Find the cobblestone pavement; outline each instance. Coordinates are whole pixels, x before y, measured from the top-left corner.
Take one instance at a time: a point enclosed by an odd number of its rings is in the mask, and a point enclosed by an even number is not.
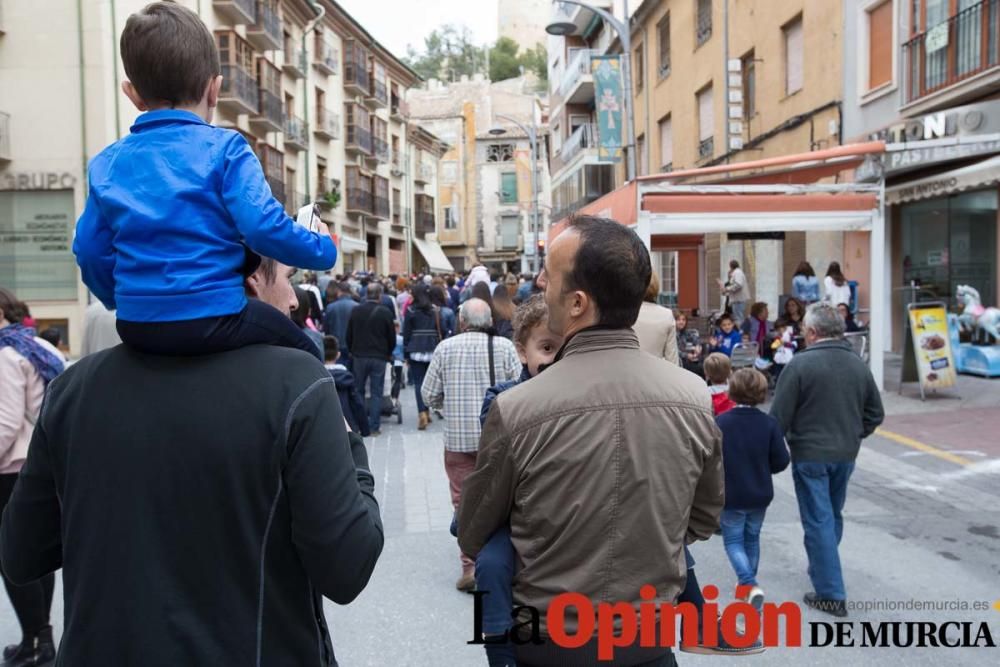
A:
[[[448,532],[452,513],[443,463],[442,422],[435,420],[426,432],[417,431],[412,387],[404,389],[404,423],[384,422],[382,436],[368,440],[386,532],[385,550],[368,587],[354,603],[344,607],[327,602],[326,610],[338,659],[344,667],[401,665],[462,667],[486,664],[480,647],[465,644],[472,636],[472,597],[453,589],[459,570],[457,545]],[[941,601],[985,601],[992,604],[1000,598],[1000,478],[995,467],[978,464],[964,468],[875,435],[864,444],[847,498],[845,535],[841,550],[849,598],[856,602]],[[764,524],[760,579],[770,601],[798,600],[810,589],[791,475],[786,471],[775,478],[776,496]],[[1000,649],[854,648],[778,648],[741,660],[758,665],[1000,665]],[[987,621],[996,642],[1000,643],[1000,611],[855,611],[847,619],[855,622],[854,638],[860,638],[859,621]],[[692,546],[701,583],[719,585],[725,600],[736,583],[719,537]],[[0,641],[14,641],[20,634],[5,596],[0,604]],[[831,617],[804,609],[803,642],[809,643],[810,621],[834,621]],[[678,654],[679,664],[717,664],[727,658]],[[53,618],[57,634],[61,631],[61,589],[57,589]]]

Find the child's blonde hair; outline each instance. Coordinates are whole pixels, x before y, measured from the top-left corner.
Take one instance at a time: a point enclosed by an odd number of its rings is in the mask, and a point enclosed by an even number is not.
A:
[[[716,352],[708,355],[704,363],[704,370],[706,378],[711,384],[716,385],[726,384],[732,372],[731,359],[724,354]]]
[[[512,323],[514,331],[514,342],[526,346],[533,330],[544,323],[547,319],[548,315],[547,307],[542,294],[535,294],[523,302],[514,312]]]

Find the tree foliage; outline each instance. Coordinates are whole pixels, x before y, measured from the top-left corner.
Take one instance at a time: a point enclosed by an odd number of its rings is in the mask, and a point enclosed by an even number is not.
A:
[[[424,48],[419,51],[410,46],[404,61],[424,79],[457,80],[463,75],[472,76],[477,73],[483,73],[493,81],[501,81],[519,76],[522,70],[536,74],[543,81],[547,81],[547,53],[543,44],[521,51],[515,40],[502,36],[491,46],[479,46],[474,43],[469,29],[465,26],[446,24],[431,32],[424,40]]]
[[[418,51],[411,46],[408,47],[408,54],[404,61],[424,79],[436,78],[447,81],[457,79],[463,75],[471,76],[476,73],[485,73],[486,50],[473,42],[470,30],[465,26],[458,26],[447,24],[431,32],[424,40],[424,47],[422,51]]]

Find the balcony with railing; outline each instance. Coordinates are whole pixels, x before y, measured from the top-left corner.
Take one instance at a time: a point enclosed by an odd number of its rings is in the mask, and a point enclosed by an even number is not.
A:
[[[223,79],[218,103],[220,108],[230,110],[236,113],[249,114],[256,114],[259,106],[259,100],[257,82],[251,73],[239,65],[231,64],[222,64],[221,69]]]
[[[372,59],[368,74],[370,86],[365,100],[374,108],[383,108],[389,105],[389,93],[386,81],[386,71],[384,66],[376,60]]]
[[[698,160],[706,160],[711,158],[714,154],[714,137],[709,137],[700,141],[698,147]]]
[[[345,92],[366,96],[370,95],[370,90],[368,70],[368,52],[357,40],[349,39],[344,41],[344,84]]]
[[[509,234],[501,233],[496,235],[495,240],[495,251],[524,251],[524,239],[523,234]]]
[[[272,176],[265,176],[266,180],[274,197],[280,202],[285,203],[286,201],[286,197],[285,184],[282,180]]]
[[[591,71],[591,55],[598,55],[597,50],[587,49],[579,49],[572,54],[568,62],[559,85],[559,96],[563,98],[564,102],[574,104],[586,103],[594,98],[594,83]]]
[[[909,104],[951,88],[964,81],[992,69],[1000,69],[1000,0],[982,0],[914,37],[903,45],[904,105]]]
[[[304,78],[305,72],[303,68],[302,55],[302,50],[290,39],[286,41],[283,57],[283,62],[282,66],[283,72],[294,79],[299,79]]]
[[[350,214],[359,214],[370,215],[373,210],[373,195],[371,191],[359,186],[347,188],[347,196],[346,211]]]
[[[249,121],[253,128],[265,132],[276,132],[283,131],[285,124],[283,105],[281,98],[269,91],[262,88],[258,92],[259,102],[257,113],[250,116]]]
[[[345,139],[345,150],[354,153],[359,153],[367,157],[373,157],[373,140],[369,114],[357,104],[346,104]]]
[[[391,116],[394,120],[402,122],[406,121],[409,117],[410,113],[408,103],[400,97],[393,95],[390,100]]]
[[[596,124],[590,123],[585,123],[576,128],[570,136],[566,139],[552,159],[552,172],[557,172],[567,165],[584,150],[591,149],[597,150],[598,144],[598,132]]]
[[[256,0],[213,0],[213,7],[221,14],[235,24],[253,24],[256,19]]]
[[[316,110],[317,116],[315,121],[314,130],[315,135],[326,140],[337,140],[340,136],[340,115],[326,108],[321,107]]]
[[[303,151],[308,149],[308,134],[309,130],[307,122],[296,116],[290,115],[285,119],[284,136],[284,147],[296,150]]]
[[[276,0],[256,0],[256,21],[248,25],[246,29],[246,39],[257,49],[261,51],[277,50],[282,48],[283,38],[282,26],[278,11],[278,5]]]
[[[389,144],[383,139],[375,137],[374,136],[373,141],[374,154],[380,164],[389,164],[391,155]]]
[[[10,131],[10,117],[8,113],[0,112],[0,161],[5,162],[11,160]]]
[[[314,56],[313,65],[322,72],[328,75],[334,75],[338,72],[339,59],[337,50],[330,40],[321,35],[317,35],[314,45]]]
[[[416,162],[414,173],[414,182],[420,184],[428,184],[433,180],[434,172],[434,167],[429,161],[423,158],[421,153],[417,153]]]

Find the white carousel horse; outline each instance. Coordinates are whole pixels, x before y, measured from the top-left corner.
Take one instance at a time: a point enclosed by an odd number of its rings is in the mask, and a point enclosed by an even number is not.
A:
[[[957,299],[964,304],[964,310],[959,319],[965,329],[970,330],[978,329],[984,331],[992,336],[1000,344],[1000,309],[994,307],[984,308],[982,304],[979,292],[973,287],[966,285],[958,285],[956,294]]]

